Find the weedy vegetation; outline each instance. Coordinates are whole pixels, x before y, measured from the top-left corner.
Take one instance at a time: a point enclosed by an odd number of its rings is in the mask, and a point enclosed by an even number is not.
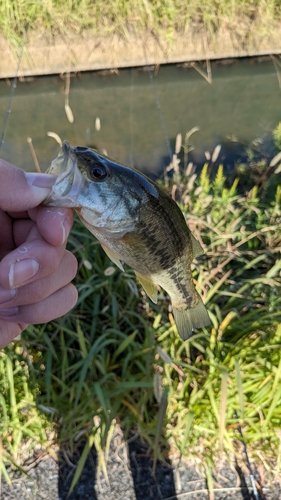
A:
[[[171,40],[176,32],[184,34],[190,28],[195,31],[204,28],[211,37],[220,29],[227,29],[235,35],[235,41],[255,39],[257,34],[262,38],[270,35],[275,27],[279,26],[281,15],[281,8],[279,0],[266,1],[262,0],[231,2],[224,0],[218,0],[214,3],[210,0],[194,0],[187,2],[180,0],[125,0],[121,2],[117,0],[82,0],[70,1],[45,0],[41,2],[35,2],[31,0],[2,0],[0,4],[0,32],[12,41],[17,42],[24,36],[27,25],[30,33],[45,30],[48,36],[56,34],[80,33],[84,30],[89,29],[96,34],[106,35],[113,33],[127,37],[134,30],[137,34],[144,30],[151,30],[155,33],[159,33]]]
[[[15,462],[21,462],[35,446],[50,447],[53,429],[61,446],[70,455],[81,435],[87,441],[73,480],[72,489],[78,478],[90,448],[95,444],[99,458],[99,469],[105,468],[110,439],[116,425],[121,425],[126,437],[132,430],[149,443],[155,459],[166,455],[168,447],[185,457],[193,458],[209,475],[216,458],[226,453],[229,457],[242,452],[241,439],[238,429],[240,423],[250,457],[257,463],[263,463],[267,470],[277,474],[281,466],[281,355],[281,184],[278,163],[268,167],[264,162],[246,169],[240,165],[239,177],[226,175],[221,165],[214,169],[211,158],[199,173],[190,163],[166,180],[167,188],[177,196],[190,228],[205,250],[205,254],[193,263],[193,277],[210,313],[212,327],[196,333],[184,343],[177,334],[167,297],[163,292],[157,305],[152,304],[136,284],[134,273],[127,267],[124,274],[110,262],[95,239],[77,220],[69,238],[69,248],[78,258],[79,270],[75,283],[79,291],[79,299],[75,308],[63,318],[44,325],[30,327],[0,354],[0,430],[2,438],[1,469],[8,481]]]

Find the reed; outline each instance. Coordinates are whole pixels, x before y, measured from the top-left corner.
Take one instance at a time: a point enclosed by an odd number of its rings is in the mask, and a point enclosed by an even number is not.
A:
[[[80,34],[83,30],[90,29],[92,33],[107,35],[113,32],[125,37],[134,29],[136,34],[145,29],[160,32],[171,41],[175,32],[185,33],[188,28],[195,29],[204,26],[206,33],[213,37],[219,28],[226,29],[237,35],[239,39],[255,37],[257,32],[261,38],[269,35],[280,22],[281,14],[280,0],[255,0],[251,2],[244,0],[230,2],[226,0],[218,0],[214,2],[210,0],[194,0],[187,2],[180,0],[162,0],[161,2],[153,0],[125,0],[121,2],[117,0],[83,0],[69,1],[45,0],[41,2],[35,2],[31,0],[2,0],[0,4],[0,30],[4,36],[15,42],[19,41],[24,35],[27,24],[31,35],[32,31],[43,33],[43,29],[48,34],[61,34],[65,36],[69,33]]]

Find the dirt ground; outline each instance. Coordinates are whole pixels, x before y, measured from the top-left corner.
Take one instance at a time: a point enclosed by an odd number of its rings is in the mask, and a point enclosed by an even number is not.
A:
[[[89,455],[79,480],[70,496],[67,496],[83,446],[78,447],[74,456],[66,462],[63,453],[59,454],[59,463],[49,456],[28,472],[29,477],[16,474],[12,482],[12,486],[2,483],[1,499],[6,500],[138,500],[210,500],[205,476],[200,473],[196,464],[188,462],[179,464],[174,461],[164,464],[158,461],[154,477],[152,473],[152,462],[147,453],[147,447],[137,439],[124,443],[121,435],[113,437],[107,467],[108,478],[103,472],[98,473],[97,458],[96,450],[92,449]],[[214,500],[260,500],[281,500],[281,485],[271,480],[266,474],[261,478],[258,471],[254,471],[258,494],[258,498],[254,493],[248,472],[246,468],[236,463],[231,464],[223,463],[213,474]]]

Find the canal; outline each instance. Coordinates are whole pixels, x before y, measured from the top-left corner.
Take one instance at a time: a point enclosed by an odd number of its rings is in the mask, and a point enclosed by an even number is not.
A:
[[[26,170],[35,170],[27,139],[31,137],[42,171],[46,169],[58,152],[59,146],[47,133],[54,132],[74,145],[89,145],[105,151],[114,159],[131,165],[153,175],[160,175],[169,160],[167,140],[174,146],[176,135],[180,132],[183,136],[194,127],[200,128],[189,140],[194,149],[190,154],[193,161],[198,164],[203,163],[205,150],[212,152],[217,143],[223,144],[221,159],[224,163],[232,162],[237,149],[258,139],[257,144],[269,155],[274,153],[269,138],[273,130],[281,120],[281,93],[273,62],[269,59],[242,59],[211,64],[212,84],[208,83],[194,68],[181,65],[162,66],[150,73],[142,69],[125,69],[115,73],[92,72],[75,75],[70,78],[69,103],[75,120],[70,124],[65,112],[65,78],[58,76],[36,77],[29,81],[18,81],[1,153],[2,158]],[[0,116],[3,122],[9,98],[11,81],[1,80],[0,85]],[[97,131],[97,117],[102,127]]]

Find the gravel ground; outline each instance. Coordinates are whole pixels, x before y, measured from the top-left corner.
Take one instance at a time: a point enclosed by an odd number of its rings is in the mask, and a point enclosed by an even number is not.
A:
[[[107,468],[108,478],[102,472],[97,480],[97,457],[95,449],[91,450],[80,478],[71,495],[66,497],[75,471],[75,465],[79,459],[83,446],[77,449],[75,454],[70,460],[65,461],[61,452],[60,465],[52,458],[48,457],[28,472],[30,478],[17,474],[13,479],[11,487],[2,481],[1,500],[149,500],[209,500],[205,477],[198,472],[195,464],[157,463],[155,477],[152,476],[152,461],[147,455],[147,447],[138,440],[131,440],[128,445],[124,442],[121,434],[116,434],[112,441]],[[248,474],[244,473],[238,465],[224,464],[220,469],[214,472],[214,500],[256,500],[252,490]],[[281,500],[280,484],[270,484],[263,478],[263,488],[259,495],[259,500]],[[258,472],[255,477],[259,479]]]

